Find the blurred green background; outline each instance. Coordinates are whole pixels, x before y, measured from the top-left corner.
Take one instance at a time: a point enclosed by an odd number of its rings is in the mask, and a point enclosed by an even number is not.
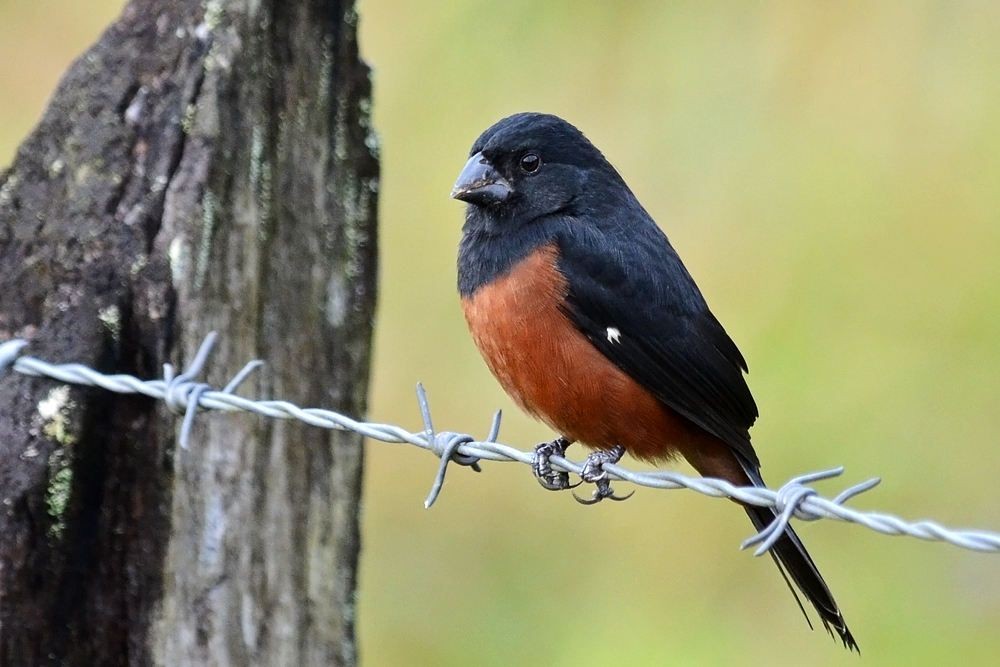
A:
[[[454,259],[463,209],[447,195],[474,137],[495,119],[520,110],[554,111],[580,126],[610,158],[670,237],[752,367],[750,381],[763,415],[753,436],[772,484],[802,472],[844,463],[849,481],[881,474],[884,486],[856,502],[857,506],[999,530],[1000,397],[1000,4],[983,2],[715,3],[441,2],[361,1],[361,48],[375,69],[375,119],[383,140],[382,279],[371,417],[420,428],[411,388],[418,379],[428,386],[438,427],[483,434],[495,407],[507,411],[502,440],[527,448],[552,434],[519,414],[488,374],[466,333],[454,287]],[[366,665],[681,664],[861,665],[860,661],[806,626],[770,562],[736,551],[751,526],[731,504],[687,493],[640,490],[629,503],[583,508],[566,496],[542,492],[523,466],[487,464],[482,475],[455,468],[435,509],[421,508],[437,461],[413,448],[372,443],[366,480],[359,626]],[[823,522],[800,528],[863,648],[865,665],[995,663],[1000,647],[1000,558]],[[120,1],[0,0],[0,163],[8,163],[68,62],[94,39],[122,5]]]

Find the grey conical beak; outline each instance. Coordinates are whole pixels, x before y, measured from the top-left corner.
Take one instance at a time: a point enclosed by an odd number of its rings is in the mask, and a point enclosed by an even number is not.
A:
[[[480,151],[471,156],[463,168],[453,188],[451,197],[471,204],[483,206],[500,203],[508,199],[513,190],[509,182],[500,175],[489,161]]]

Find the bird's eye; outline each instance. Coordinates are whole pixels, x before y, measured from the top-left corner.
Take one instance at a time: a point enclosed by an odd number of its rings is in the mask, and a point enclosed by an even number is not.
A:
[[[541,159],[535,152],[527,152],[520,159],[520,167],[524,173],[532,173],[538,170],[541,165]]]

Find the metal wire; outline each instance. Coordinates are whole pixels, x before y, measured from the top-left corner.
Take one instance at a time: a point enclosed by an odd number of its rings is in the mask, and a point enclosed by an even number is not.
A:
[[[253,400],[235,394],[237,387],[264,362],[252,360],[219,391],[195,380],[202,370],[218,337],[214,332],[207,336],[188,368],[178,375],[170,364],[165,364],[163,379],[144,380],[125,374],[106,375],[80,364],[54,364],[22,354],[27,342],[18,338],[0,344],[0,377],[8,368],[23,375],[50,378],[64,383],[97,387],[117,393],[140,394],[165,402],[173,411],[184,414],[178,440],[181,447],[187,450],[196,410],[244,411],[275,419],[295,419],[316,427],[354,432],[381,442],[410,444],[433,452],[441,461],[425,506],[429,508],[440,496],[449,463],[471,467],[479,473],[481,460],[533,463],[535,455],[497,442],[501,418],[499,410],[494,416],[486,438],[480,442],[468,434],[435,431],[424,387],[417,385],[417,397],[425,429],[414,433],[395,425],[359,421],[331,410],[300,407],[283,400]],[[875,487],[880,481],[877,477],[854,485],[828,500],[807,484],[843,474],[843,467],[797,476],[777,489],[735,486],[721,479],[696,478],[669,471],[637,472],[612,463],[602,466],[610,479],[652,488],[665,489],[685,488],[710,497],[735,499],[743,503],[776,509],[776,520],[740,545],[742,549],[756,545],[755,555],[762,555],[775,543],[793,518],[806,521],[832,519],[857,524],[886,535],[905,535],[929,541],[941,541],[966,549],[987,552],[1000,552],[1000,533],[980,530],[956,530],[928,520],[908,521],[889,514],[853,509],[844,505],[848,500]],[[549,458],[553,469],[579,475],[584,465],[557,455]]]

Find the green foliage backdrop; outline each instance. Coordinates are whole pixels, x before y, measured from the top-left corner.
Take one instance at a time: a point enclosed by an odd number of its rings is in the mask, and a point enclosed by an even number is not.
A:
[[[1000,417],[1000,85],[1000,5],[977,2],[723,3],[435,2],[361,1],[362,50],[375,68],[375,118],[383,139],[382,278],[372,415],[418,428],[412,385],[419,379],[427,384],[439,427],[483,433],[496,406],[508,412],[502,439],[527,447],[551,435],[517,413],[489,376],[467,337],[454,291],[454,255],[463,210],[447,194],[475,135],[502,115],[522,110],[554,111],[582,127],[616,165],[674,243],[748,360],[762,418],[753,434],[771,481],[834,464],[846,464],[849,478],[884,475],[884,486],[857,503],[913,516],[999,529]],[[770,664],[859,665],[818,631],[810,634],[770,563],[735,550],[750,527],[731,504],[684,493],[642,490],[628,503],[586,508],[538,488],[522,466],[489,464],[481,475],[455,469],[436,508],[421,508],[436,463],[425,452],[372,444],[366,482],[360,621],[363,657],[368,665],[444,665],[731,664],[758,656]],[[1000,651],[1000,559],[827,523],[801,529],[861,642],[866,665],[991,663]],[[66,64],[88,44],[121,6],[116,1],[0,0],[0,163],[8,163]]]

